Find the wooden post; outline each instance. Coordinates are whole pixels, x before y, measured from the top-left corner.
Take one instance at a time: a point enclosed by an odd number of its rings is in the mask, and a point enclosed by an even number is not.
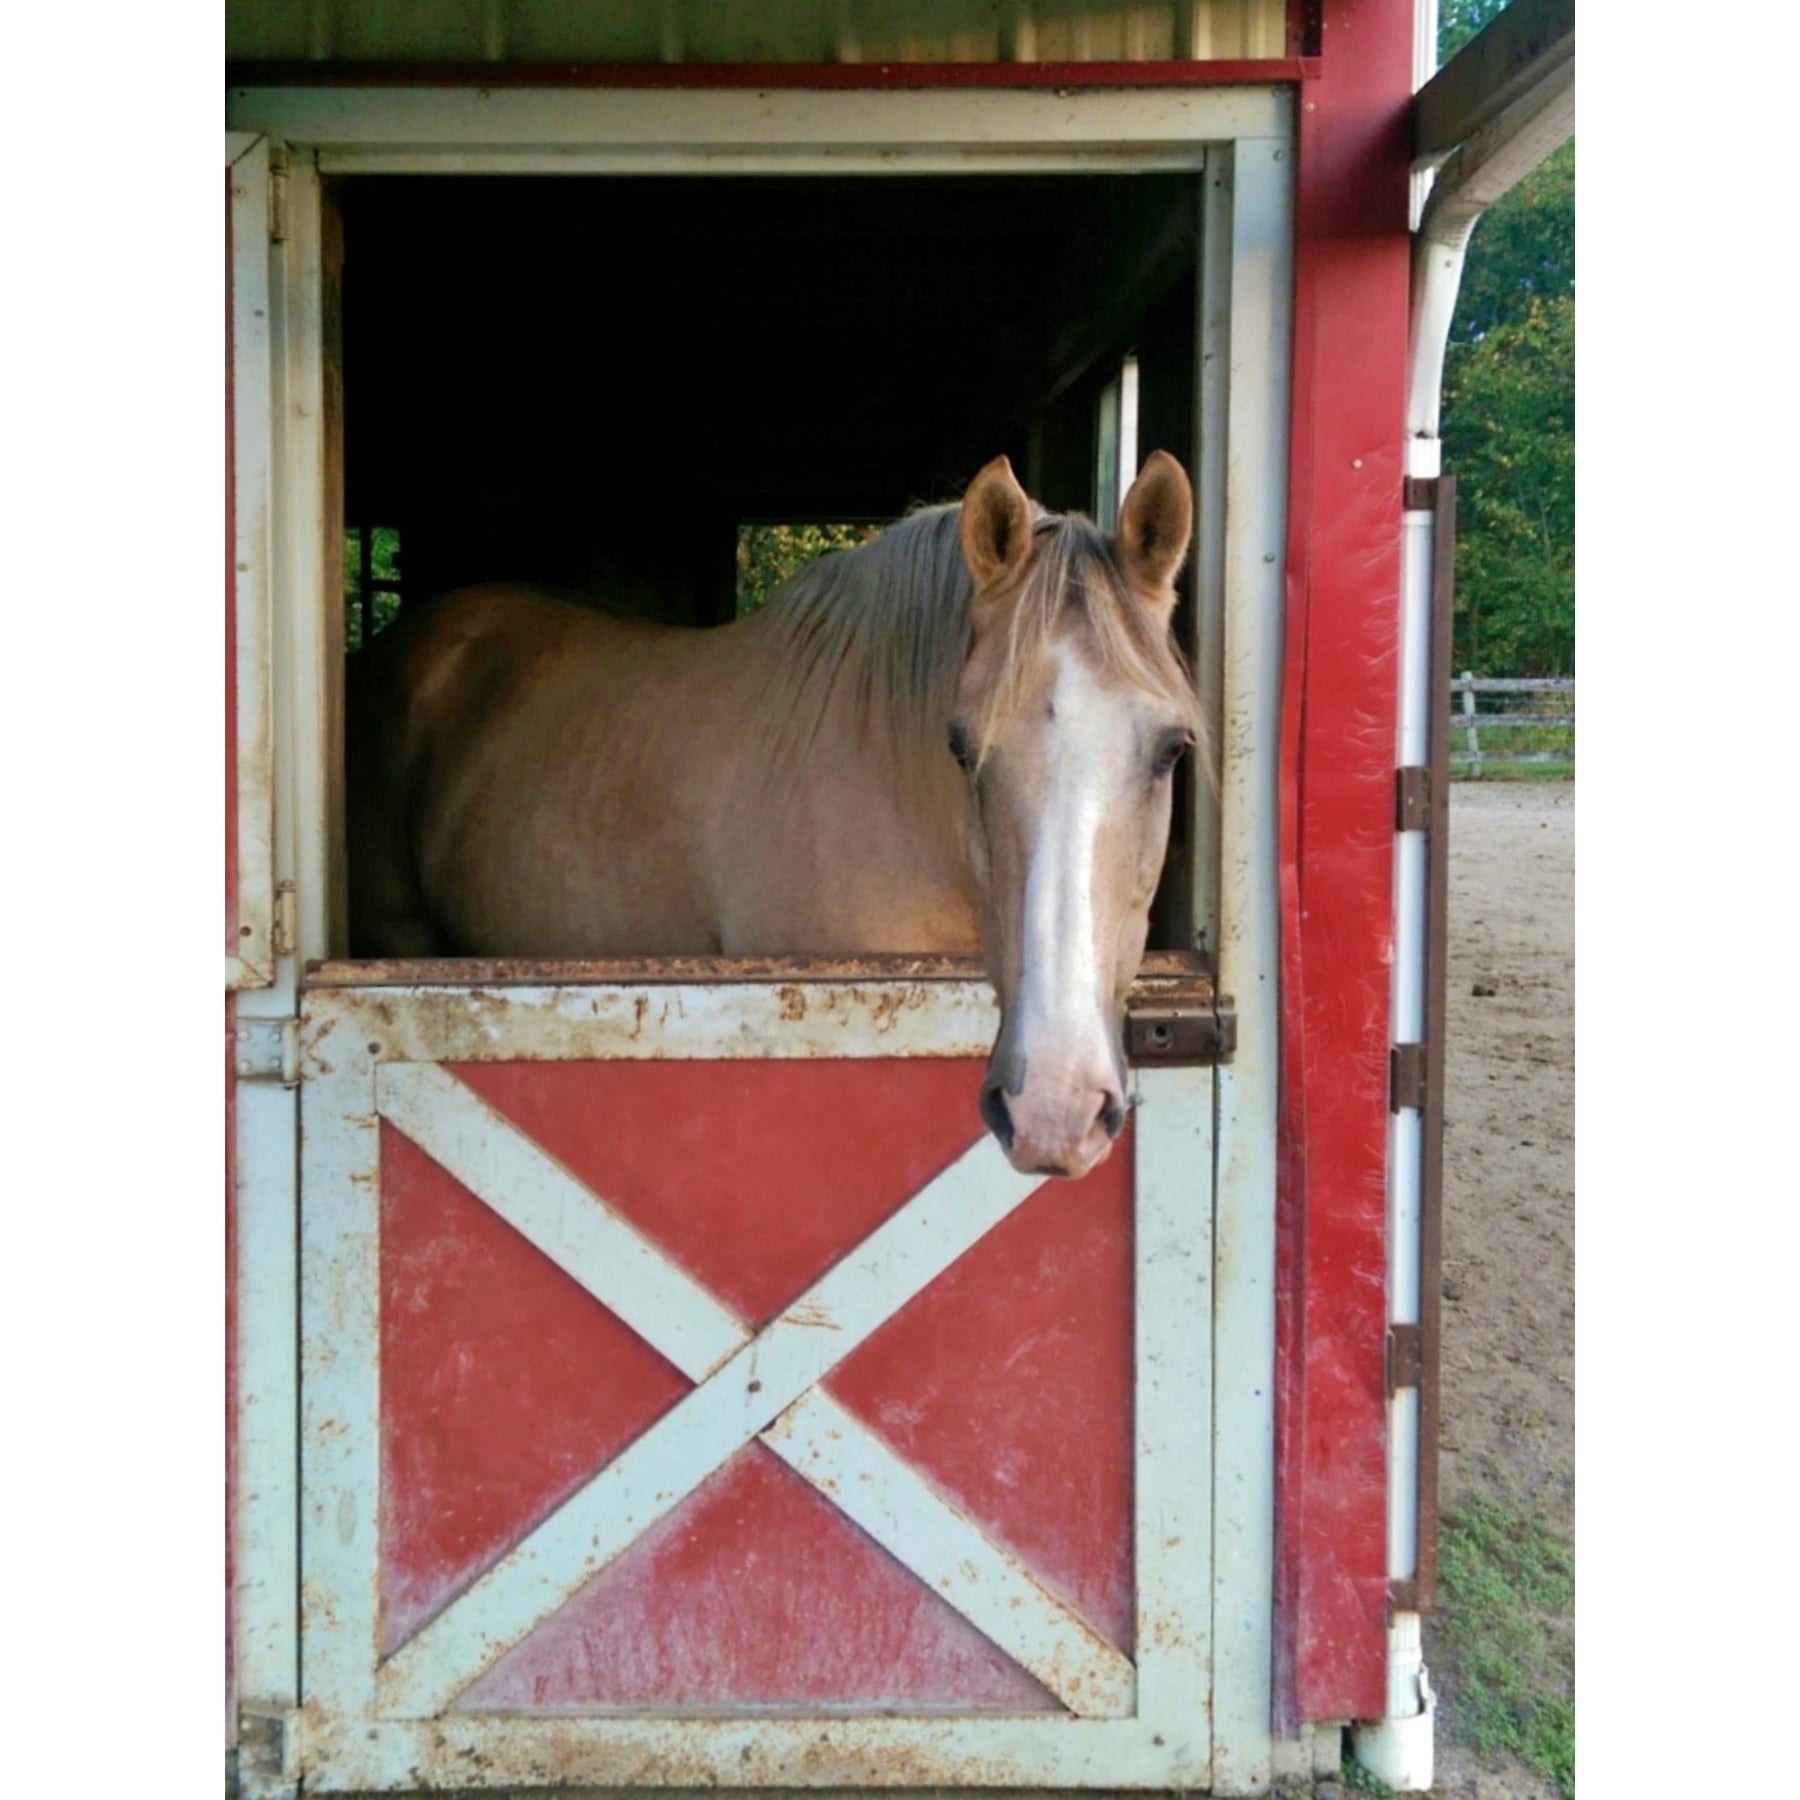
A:
[[[1476,702],[1473,673],[1465,670],[1459,685],[1462,690],[1462,712],[1465,723],[1466,733],[1468,772],[1470,778],[1479,778],[1481,771],[1481,755],[1476,718]]]

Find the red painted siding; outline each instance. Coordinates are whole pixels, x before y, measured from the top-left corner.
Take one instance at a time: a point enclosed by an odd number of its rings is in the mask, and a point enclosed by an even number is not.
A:
[[[1378,1716],[1385,1710],[1385,1159],[1401,478],[1409,265],[1407,211],[1412,0],[1328,0],[1322,9],[1321,77],[1301,91],[1295,290],[1295,338],[1280,828],[1283,1018],[1277,1325],[1277,1716],[1283,1720]]]

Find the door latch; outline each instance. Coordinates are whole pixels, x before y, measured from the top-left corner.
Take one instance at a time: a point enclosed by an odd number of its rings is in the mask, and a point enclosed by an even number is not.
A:
[[[1128,1063],[1138,1066],[1206,1066],[1228,1061],[1236,1048],[1236,1017],[1232,1001],[1226,996],[1216,996],[1205,1002],[1168,1002],[1149,997],[1129,1004],[1126,1021],[1125,1044]]]

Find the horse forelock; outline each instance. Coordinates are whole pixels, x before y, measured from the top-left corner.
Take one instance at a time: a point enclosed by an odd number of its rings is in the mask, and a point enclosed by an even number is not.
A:
[[[848,698],[868,748],[882,747],[899,765],[943,753],[942,735],[973,640],[972,585],[959,545],[957,504],[916,510],[865,544],[821,558],[782,586],[764,608],[773,668],[763,720],[768,736],[767,772],[780,781],[807,757],[833,704]],[[1163,620],[1129,593],[1104,536],[1085,516],[1053,514],[1034,505],[1033,553],[1011,606],[1006,652],[982,711],[980,753],[1018,710],[1058,635],[1073,629],[1100,678],[1130,684],[1167,702],[1205,744],[1202,713],[1190,673]]]
[[[1192,676],[1163,619],[1130,593],[1101,531],[1085,516],[1042,514],[1034,525],[1034,552],[1011,606],[1007,650],[982,715],[977,754],[984,756],[1030,692],[1033,676],[1058,638],[1072,631],[1100,679],[1134,687],[1168,703],[1204,744],[1203,716]]]

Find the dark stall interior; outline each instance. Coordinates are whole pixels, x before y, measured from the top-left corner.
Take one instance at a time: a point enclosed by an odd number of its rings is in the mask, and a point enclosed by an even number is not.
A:
[[[1130,349],[1143,363],[1143,447],[1161,444],[1189,461],[1197,185],[1190,177],[383,178],[341,184],[345,523],[400,530],[402,591],[409,602],[463,582],[504,576],[591,588],[674,620],[703,623],[728,615],[735,530],[744,521],[886,521],[916,502],[953,498],[980,464],[1005,450],[1037,497],[1056,507],[1091,507],[1095,384]]]
[[[1195,276],[1200,184],[1190,175],[1002,177],[363,177],[337,182],[343,485],[353,644],[396,613],[451,587],[498,577],[546,583],[673,623],[708,625],[734,617],[738,527],[757,522],[886,522],[916,503],[953,499],[983,462],[1005,451],[1034,497],[1055,508],[1094,511],[1098,399],[1128,353],[1139,363],[1139,446],[1168,448],[1193,471]]]

